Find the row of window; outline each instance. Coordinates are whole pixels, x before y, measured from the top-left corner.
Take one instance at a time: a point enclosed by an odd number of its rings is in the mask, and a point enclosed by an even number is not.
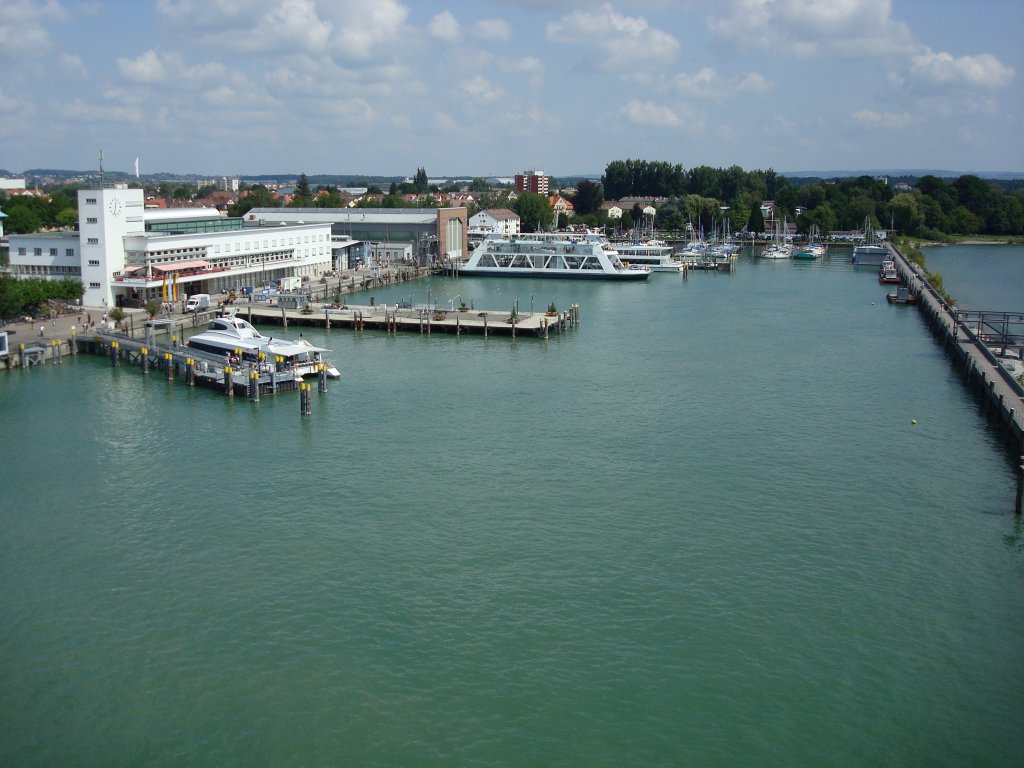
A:
[[[43,256],[43,249],[40,247],[35,247],[33,250],[33,256]],[[75,257],[75,252],[73,248],[67,248],[65,251],[65,257]],[[26,247],[18,247],[18,256],[28,256]],[[48,255],[54,257],[58,256],[58,248],[50,247]]]
[[[10,270],[12,274],[29,275],[35,276],[58,275],[64,276],[71,275],[81,275],[81,271],[79,267],[56,265],[11,265]]]

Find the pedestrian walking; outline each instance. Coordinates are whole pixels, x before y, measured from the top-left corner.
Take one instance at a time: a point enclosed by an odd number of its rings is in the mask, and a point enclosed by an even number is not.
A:
[[[44,337],[45,333],[45,324],[44,324],[40,326],[40,330],[39,333],[40,337]]]

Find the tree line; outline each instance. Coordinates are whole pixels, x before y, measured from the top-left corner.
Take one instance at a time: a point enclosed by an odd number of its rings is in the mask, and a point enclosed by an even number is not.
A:
[[[799,231],[806,232],[815,224],[822,231],[859,229],[867,217],[875,228],[894,228],[902,234],[940,240],[949,234],[1024,235],[1024,191],[1018,183],[982,179],[972,174],[949,180],[930,175],[919,178],[908,191],[896,191],[887,180],[868,176],[837,179],[792,179],[780,175],[772,169],[747,171],[736,165],[727,168],[697,167],[685,170],[682,165],[641,160],[619,160],[609,163],[601,180],[605,200],[627,197],[660,197],[656,225],[668,229],[681,229],[689,222],[708,231],[728,216],[733,230],[762,231],[761,202],[771,200],[777,215],[796,222]]]
[[[80,299],[84,293],[84,285],[79,279],[65,278],[58,280],[49,280],[41,278],[17,279],[8,275],[0,275],[0,317],[6,320],[27,314],[36,315],[51,303],[68,304]]]

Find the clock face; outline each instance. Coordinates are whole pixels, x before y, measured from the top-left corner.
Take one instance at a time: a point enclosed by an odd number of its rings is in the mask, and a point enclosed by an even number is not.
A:
[[[118,199],[114,199],[110,201],[109,206],[110,213],[115,216],[119,216],[121,211],[121,201]]]

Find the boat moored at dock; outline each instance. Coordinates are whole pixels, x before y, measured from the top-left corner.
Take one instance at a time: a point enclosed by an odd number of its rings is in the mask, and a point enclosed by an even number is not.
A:
[[[467,276],[540,277],[616,280],[635,280],[649,278],[651,269],[643,267],[632,269],[623,264],[617,252],[603,234],[589,231],[584,233],[568,232],[523,234],[513,237],[496,234],[489,235],[473,253],[466,264],[458,268],[459,274]]]
[[[641,242],[612,243],[622,263],[634,268],[648,267],[652,272],[680,272],[683,268],[683,264],[673,258],[673,247],[659,240],[652,240]]]
[[[241,318],[233,315],[225,315],[211,320],[206,330],[189,338],[186,346],[211,353],[228,356],[239,356],[242,360],[257,361],[262,355],[267,364],[274,364],[280,357],[282,364],[292,369],[300,376],[317,374],[319,364],[324,362],[322,355],[330,350],[314,346],[303,339],[295,341],[264,336],[249,323]],[[328,362],[326,369],[329,378],[340,378],[340,372]]]

